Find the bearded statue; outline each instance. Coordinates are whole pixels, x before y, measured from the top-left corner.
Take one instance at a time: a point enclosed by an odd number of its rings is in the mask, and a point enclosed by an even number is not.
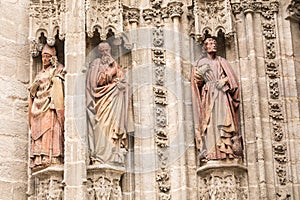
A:
[[[103,42],[98,45],[99,57],[92,62],[87,73],[87,86],[86,91],[87,103],[88,136],[89,146],[89,152],[91,164],[103,163],[110,164],[124,164],[124,156],[127,150],[128,144],[128,133],[133,132],[132,112],[131,105],[129,87],[124,78],[124,74],[119,64],[111,57],[111,48],[109,43]]]

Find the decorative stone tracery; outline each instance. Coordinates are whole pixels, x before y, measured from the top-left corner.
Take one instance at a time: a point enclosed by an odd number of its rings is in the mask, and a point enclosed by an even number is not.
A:
[[[67,8],[66,10],[65,0],[58,0],[56,1],[41,1],[37,2],[31,1],[29,8],[29,14],[30,22],[29,26],[30,34],[29,32],[30,47],[30,51],[32,56],[34,57],[38,56],[40,51],[42,50],[43,44],[40,43],[39,37],[43,34],[46,37],[48,46],[55,46],[55,37],[58,33],[59,40],[64,40],[66,31],[65,28],[65,19],[64,19]]]
[[[195,20],[195,36],[197,41],[200,42],[204,39],[206,34],[209,34],[213,36],[217,36],[220,30],[225,34],[225,38],[229,44],[232,40],[234,35],[235,29],[232,14],[231,16],[232,9],[230,5],[230,1],[224,0],[210,1],[208,0],[204,1],[196,0],[194,8]]]
[[[87,33],[90,38],[94,36],[94,31],[96,30],[100,33],[100,37],[102,41],[107,39],[107,35],[110,31],[114,32],[117,37],[119,37],[123,31],[123,24],[122,22],[123,18],[122,13],[123,15],[123,8],[120,1],[118,0],[109,1],[107,0],[87,0],[86,3],[86,21]]]

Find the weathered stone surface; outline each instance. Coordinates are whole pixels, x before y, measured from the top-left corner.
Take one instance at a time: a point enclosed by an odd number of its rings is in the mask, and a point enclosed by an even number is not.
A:
[[[183,11],[174,9],[177,4],[172,1],[145,1],[121,0],[121,8],[125,9],[123,5],[140,10],[140,17],[129,23],[127,19],[116,22],[108,22],[114,32],[129,30],[128,41],[135,41],[131,52],[132,66],[125,66],[132,89],[135,127],[132,161],[134,177],[124,176],[122,181],[124,188],[123,199],[151,200],[162,199],[162,194],[170,194],[172,199],[202,199],[196,187],[197,181],[196,168],[198,164],[194,139],[191,94],[190,87],[190,74],[192,63],[201,55],[201,46],[197,43],[205,27],[214,35],[216,27],[222,27],[226,33],[233,31],[225,40],[231,42],[225,45],[226,55],[238,77],[241,88],[240,129],[244,139],[244,155],[243,164],[247,166],[249,199],[257,200],[266,199],[288,199],[296,200],[300,194],[299,183],[300,159],[298,155],[300,144],[299,128],[300,68],[300,39],[299,20],[294,13],[298,8],[290,1],[266,1],[244,2],[243,6],[237,1],[230,1],[223,9],[239,7],[235,12],[219,10],[218,13],[224,13],[228,21],[221,23],[214,18],[203,20],[210,15],[200,15],[212,8],[208,1],[194,1],[194,8],[189,8],[193,13],[189,14],[188,7],[192,5],[192,0],[181,1]],[[37,30],[29,30],[29,0],[1,0],[0,5],[0,121],[0,195],[0,199],[22,200],[27,198],[26,193],[27,187],[28,133],[27,110],[28,84],[36,72],[36,66],[30,61],[28,35],[35,36]],[[88,5],[84,5],[84,1],[76,1],[67,0],[65,11],[64,24],[59,24],[59,31],[64,34],[65,62],[68,73],[66,83],[65,163],[64,168],[65,174],[64,199],[86,199],[87,164],[86,159],[87,151],[85,105],[85,71],[87,64],[86,34],[85,29],[87,19],[85,15]],[[162,49],[166,51],[165,57],[164,86],[168,91],[167,98],[168,104],[160,105],[166,112],[166,125],[163,129],[168,137],[165,149],[157,145],[155,133],[157,126],[156,104],[153,89],[157,79],[151,50],[154,46],[152,32],[159,25],[163,25],[164,33]],[[165,170],[170,170],[170,192],[161,192],[156,177],[161,166],[158,154],[162,150],[166,150],[168,163]],[[286,156],[288,161],[277,162],[273,143],[287,144]],[[278,78],[270,77],[267,73],[265,61],[276,61],[278,65]],[[275,119],[269,106],[270,99],[281,104],[282,119]],[[283,165],[287,173],[285,186],[280,181],[276,168],[278,164]],[[266,35],[263,24],[275,23],[275,38]],[[278,96],[271,95],[274,90],[271,82],[278,79]],[[279,2],[278,12],[274,6],[270,11],[269,3],[276,5],[272,2]],[[274,130],[274,124],[278,125],[282,131]],[[173,10],[164,14],[170,4]],[[113,13],[105,13],[106,17],[111,17]],[[146,10],[150,11],[147,16],[143,16]],[[220,24],[209,25],[212,21]],[[274,45],[266,45],[274,41]],[[102,29],[106,24],[100,24]],[[282,136],[275,135],[281,132]],[[276,58],[271,58],[271,53]],[[123,15],[123,11],[117,14]],[[165,195],[165,199],[170,199]]]
[[[12,0],[0,1],[0,20],[1,24],[0,37],[0,91],[1,95],[0,100],[0,135],[1,141],[0,166],[1,186],[0,199],[26,200],[27,180],[28,143],[27,138],[28,131],[27,120],[27,90],[26,88],[30,78],[29,73],[28,45],[27,41],[28,33],[28,8],[29,0],[20,2]]]

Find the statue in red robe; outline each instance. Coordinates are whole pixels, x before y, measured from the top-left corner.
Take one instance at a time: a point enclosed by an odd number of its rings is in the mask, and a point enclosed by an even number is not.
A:
[[[240,102],[239,97],[239,86],[237,77],[226,59],[216,55],[217,49],[217,43],[215,39],[211,38],[207,38],[204,42],[204,48],[207,52],[207,56],[203,57],[196,61],[192,71],[191,80],[195,130],[196,145],[199,151],[200,159],[202,161],[240,158],[242,155],[242,146],[241,137],[239,134],[239,106]]]
[[[42,50],[42,60],[43,68],[36,76],[29,88],[30,95],[29,110],[29,122],[31,134],[31,148],[30,154],[31,162],[30,167],[34,169],[44,168],[52,164],[59,164],[63,162],[64,124],[64,74],[65,76],[64,66],[57,61],[56,52],[55,48],[51,47],[46,44]]]

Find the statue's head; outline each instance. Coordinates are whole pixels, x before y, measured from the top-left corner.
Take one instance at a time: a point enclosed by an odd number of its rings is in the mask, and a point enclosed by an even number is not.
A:
[[[111,55],[111,47],[109,43],[105,42],[101,42],[98,46],[98,48],[100,59],[102,65],[107,65],[111,64],[114,60]]]
[[[49,45],[45,44],[42,50],[42,62],[44,67],[46,67],[50,66],[51,60],[52,56],[56,56],[56,51],[55,47],[50,47]]]
[[[211,37],[207,37],[203,42],[203,49],[208,53],[216,53],[217,51],[217,42],[215,38]]]
[[[110,56],[111,54],[111,48],[109,44],[110,43],[105,42],[101,42],[98,46],[98,50],[100,55],[100,57],[106,56]]]

